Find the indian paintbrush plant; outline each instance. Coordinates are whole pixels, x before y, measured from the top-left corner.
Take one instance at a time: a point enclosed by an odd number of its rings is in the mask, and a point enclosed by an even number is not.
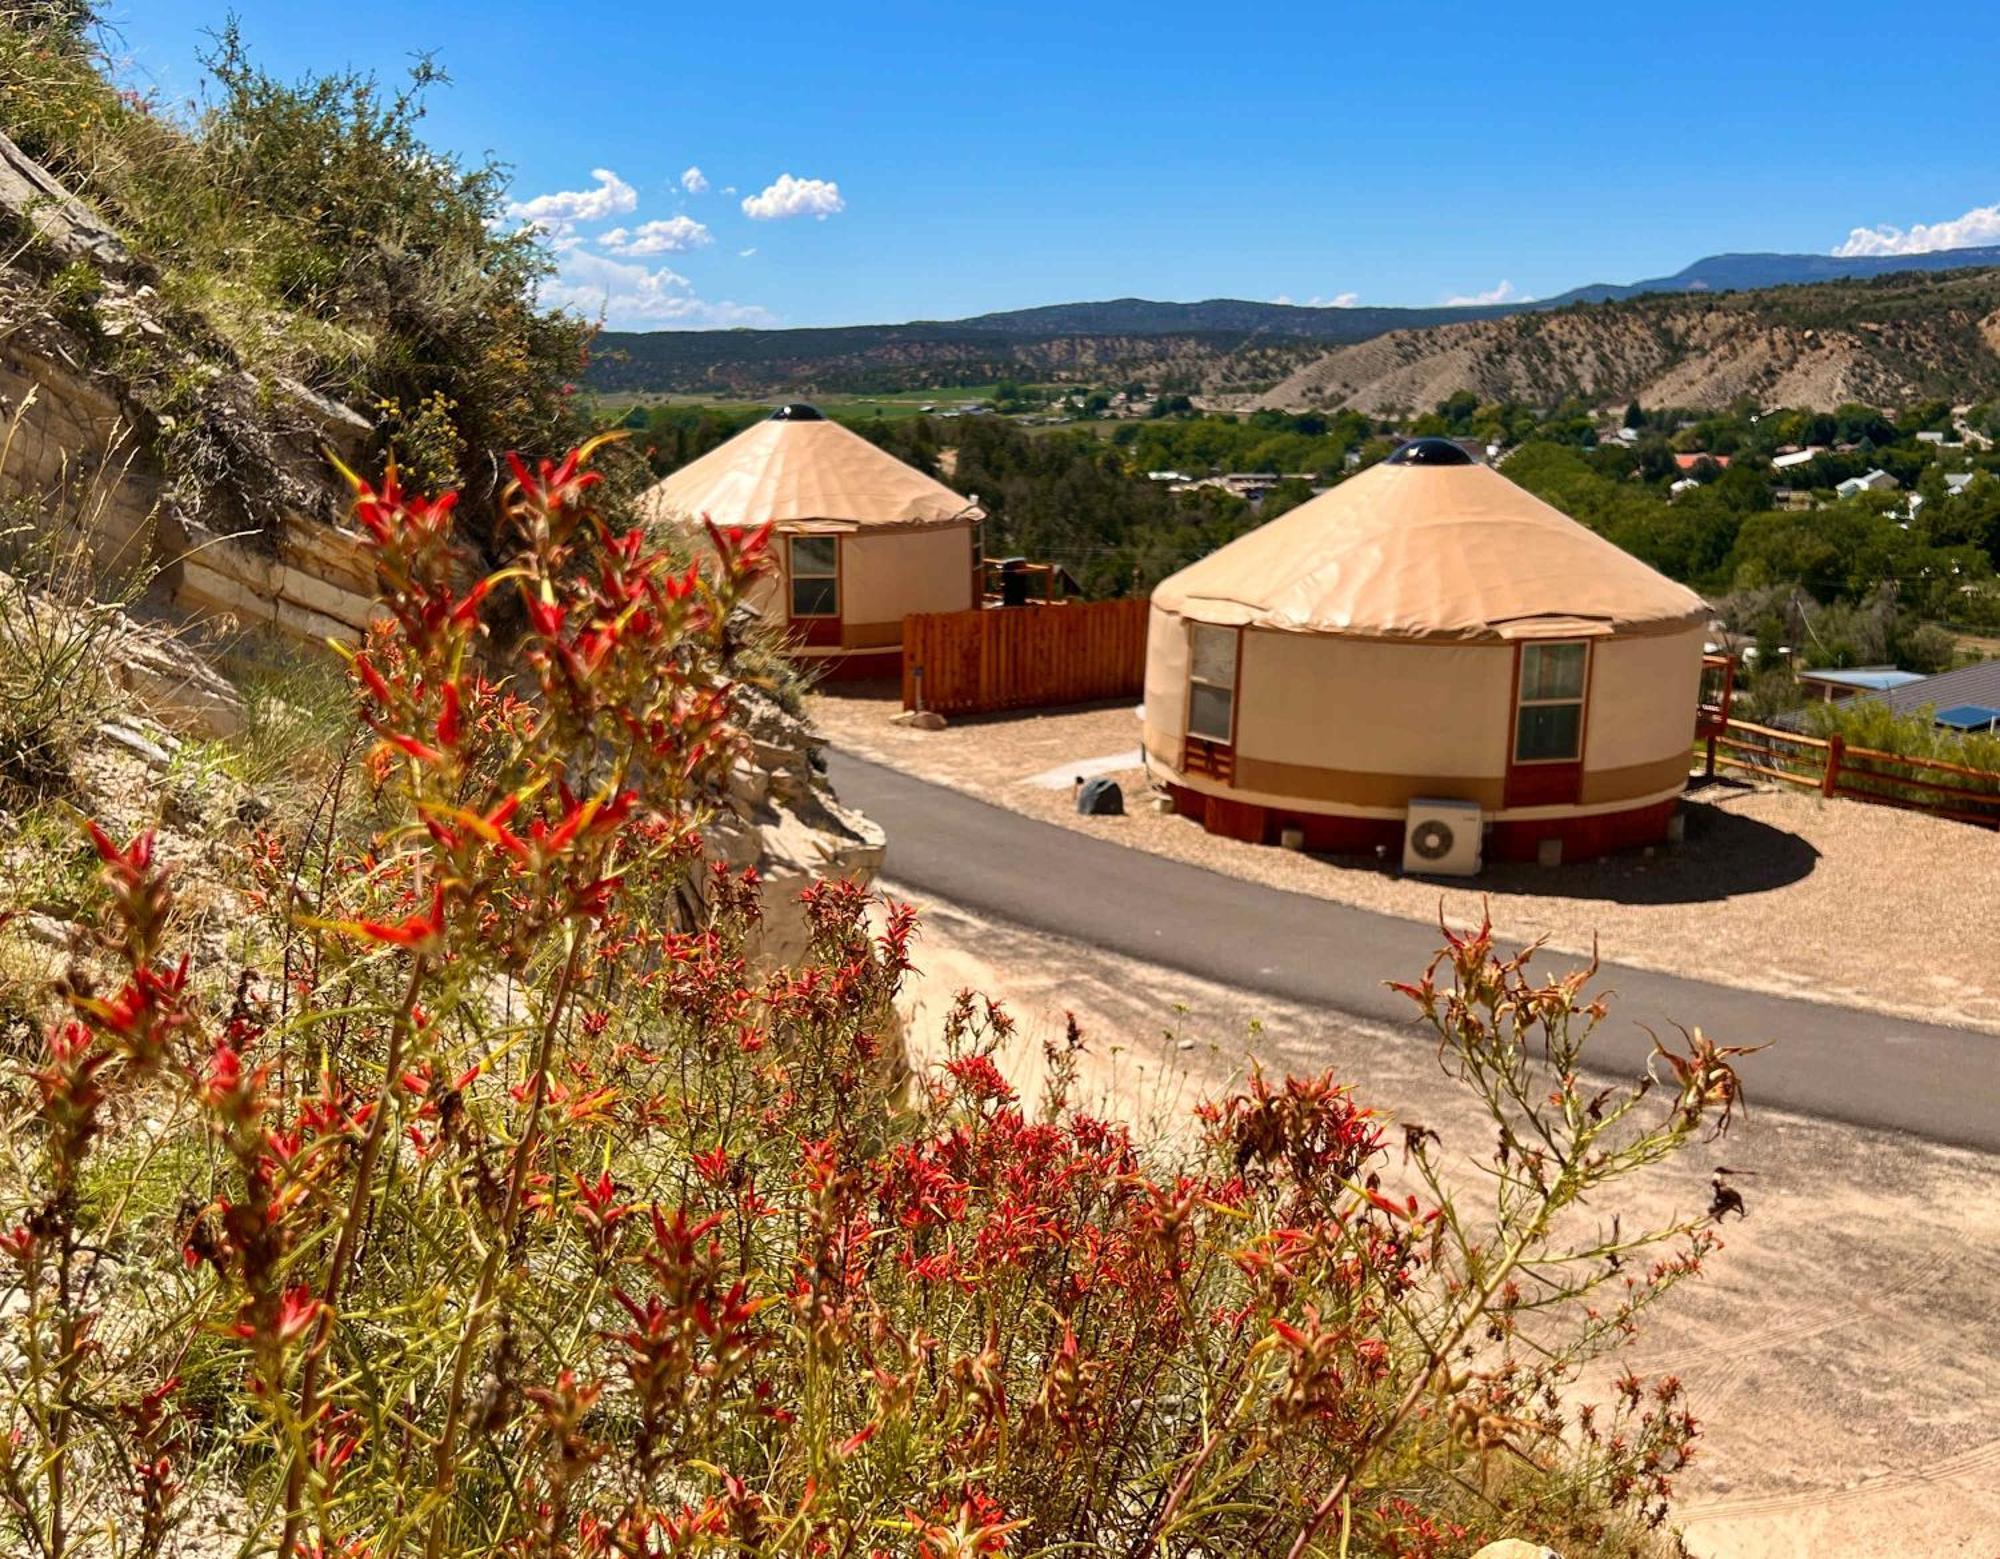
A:
[[[505,567],[479,578],[457,543],[453,500],[355,480],[357,522],[374,554],[384,621],[348,658],[368,752],[294,838],[258,833],[245,855],[242,967],[205,967],[180,946],[174,882],[150,839],[90,834],[103,868],[98,946],[59,985],[49,1029],[10,1084],[0,1184],[0,1520],[11,1552],[154,1556],[220,1528],[213,1550],[305,1556],[809,1554],[1454,1554],[1491,1535],[1546,1535],[1582,1552],[1647,1552],[1696,1431],[1677,1382],[1624,1379],[1601,1408],[1573,1403],[1579,1370],[1630,1335],[1643,1308],[1698,1268],[1713,1239],[1697,1219],[1624,1232],[1594,1222],[1605,1188],[1727,1124],[1741,1096],[1730,1051],[1696,1035],[1652,1076],[1611,1088],[1584,1078],[1585,1045],[1604,1014],[1581,972],[1540,984],[1485,931],[1455,935],[1410,994],[1445,1065],[1491,1111],[1492,1149],[1389,1126],[1329,1077],[1249,1082],[1155,1144],[1073,1102],[1077,1033],[1052,1044],[1046,1097],[1025,1106],[995,1061],[1012,1021],[968,992],[948,1014],[946,1060],[904,1080],[893,1007],[913,957],[914,915],[838,881],[804,895],[811,951],[797,968],[759,963],[757,881],[703,864],[699,832],[739,755],[727,618],[766,565],[767,532],[712,532],[698,567],[605,520],[587,447],[558,463],[512,464]],[[492,626],[510,592],[526,631],[506,646]],[[1470,1173],[1488,1183],[1476,1214],[1448,1183]]]

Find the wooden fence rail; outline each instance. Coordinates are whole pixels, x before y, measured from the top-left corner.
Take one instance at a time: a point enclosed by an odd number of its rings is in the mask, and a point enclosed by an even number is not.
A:
[[[1729,718],[1712,739],[1716,765],[1733,767],[1792,785],[1820,790],[1823,795],[1924,812],[1954,820],[2000,828],[2000,773],[1945,762],[1850,746],[1841,735],[1819,738]]]
[[[910,615],[903,622],[903,704],[906,709],[922,708],[949,715],[1067,704],[1139,695],[1144,681],[1148,600],[1134,599]]]

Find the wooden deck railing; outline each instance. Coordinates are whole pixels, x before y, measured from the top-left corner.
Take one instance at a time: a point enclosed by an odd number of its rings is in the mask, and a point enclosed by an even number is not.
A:
[[[922,708],[949,715],[1060,705],[1139,695],[1144,685],[1148,600],[1133,599],[911,615],[903,623],[903,704],[906,709]]]
[[[1825,739],[1729,718],[1712,737],[1716,763],[1802,788],[1818,789],[1824,795],[1924,812],[1954,820],[2000,829],[2000,773],[1937,760],[1900,755],[1850,745],[1838,733]]]

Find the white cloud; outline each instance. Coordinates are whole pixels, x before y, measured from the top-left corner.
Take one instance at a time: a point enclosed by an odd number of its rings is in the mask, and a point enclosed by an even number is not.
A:
[[[595,240],[598,245],[612,254],[627,256],[643,256],[672,252],[681,252],[707,246],[713,241],[708,227],[682,214],[669,218],[648,221],[629,231],[622,226],[609,230]]]
[[[1492,305],[1512,301],[1532,301],[1517,291],[1511,281],[1502,280],[1494,287],[1480,293],[1447,297],[1442,304],[1447,307],[1462,307]]]
[[[556,239],[569,235],[577,224],[604,220],[608,217],[633,211],[638,203],[637,191],[611,170],[599,168],[591,171],[596,187],[587,190],[551,192],[507,204],[507,215],[539,228]]]
[[[758,195],[745,197],[740,204],[744,213],[754,220],[773,220],[810,215],[822,220],[845,209],[845,203],[836,182],[817,179],[799,179],[786,172]]]
[[[1327,297],[1314,296],[1303,300],[1297,300],[1288,295],[1280,295],[1271,301],[1279,305],[1321,308],[1348,308],[1356,306],[1359,301],[1358,293],[1350,291]]]
[[[738,251],[738,257],[746,259],[755,256],[758,251],[756,247],[752,246]]]
[[[776,324],[776,317],[760,306],[699,299],[687,278],[665,267],[655,269],[579,250],[564,257],[557,275],[544,284],[540,299],[546,306],[571,309],[593,319],[602,318],[615,328],[735,326]]]
[[[690,165],[682,174],[679,181],[682,189],[689,194],[701,194],[709,190],[709,182],[699,167]]]
[[[2000,202],[1989,206],[1973,208],[1957,218],[1930,224],[1918,223],[1905,230],[1884,223],[1874,228],[1853,228],[1847,239],[1831,252],[1838,257],[1901,255],[2000,243]]]

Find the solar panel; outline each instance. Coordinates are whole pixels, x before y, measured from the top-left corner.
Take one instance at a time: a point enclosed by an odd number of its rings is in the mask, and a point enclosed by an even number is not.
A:
[[[1995,729],[2000,723],[2000,709],[1982,705],[1969,703],[1952,706],[1937,712],[1934,717],[1935,724],[1961,731],[1981,731]]]

